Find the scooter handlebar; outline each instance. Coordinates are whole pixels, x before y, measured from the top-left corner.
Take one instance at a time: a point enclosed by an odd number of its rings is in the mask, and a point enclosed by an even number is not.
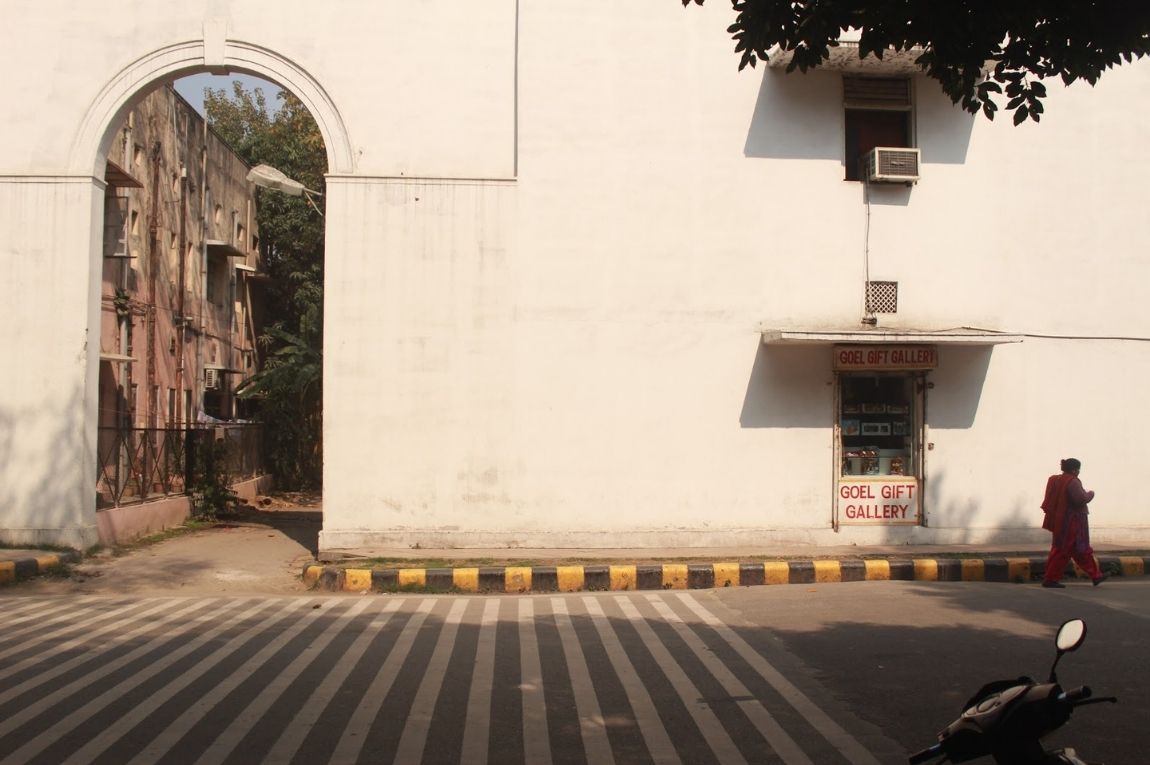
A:
[[[1074,705],[1081,701],[1091,697],[1092,691],[1090,687],[1085,685],[1065,691],[1058,696],[1059,701],[1068,703]]]

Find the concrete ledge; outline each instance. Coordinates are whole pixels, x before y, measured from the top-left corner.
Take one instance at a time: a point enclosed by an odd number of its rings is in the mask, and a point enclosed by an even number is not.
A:
[[[37,576],[67,563],[75,563],[81,559],[81,555],[76,552],[47,553],[32,556],[22,553],[23,557],[5,558],[5,550],[0,550],[0,585],[8,584]]]
[[[306,565],[302,573],[303,582],[317,589],[330,591],[508,593],[690,589],[787,584],[816,584],[865,581],[979,581],[1023,583],[1043,579],[1046,556],[1025,558],[952,558],[809,560],[634,565],[624,564],[599,565],[430,568],[383,568],[371,569],[315,564]],[[1144,576],[1150,568],[1150,557],[1096,555],[1101,569],[1112,576]],[[1081,573],[1071,563],[1064,575],[1075,579]]]

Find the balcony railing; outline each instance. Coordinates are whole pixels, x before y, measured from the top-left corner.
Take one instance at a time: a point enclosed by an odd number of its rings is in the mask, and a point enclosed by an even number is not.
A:
[[[99,428],[97,450],[98,467],[96,488],[99,508],[112,507],[187,493],[204,469],[203,463],[211,445],[216,444],[216,454],[222,454],[222,466],[218,463],[215,469],[224,471],[229,485],[260,475],[263,471],[262,448],[262,428],[251,424],[224,424],[189,428],[154,429],[142,428]]]

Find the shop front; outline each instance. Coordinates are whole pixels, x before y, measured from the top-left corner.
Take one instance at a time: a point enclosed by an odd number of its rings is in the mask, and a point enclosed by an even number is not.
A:
[[[837,419],[834,429],[836,475],[834,525],[917,525],[922,523],[922,491],[924,476],[926,373],[937,367],[938,351],[936,345],[896,344],[888,345],[833,345]]]
[[[1022,342],[1022,335],[962,327],[942,330],[875,329],[853,330],[762,329],[763,343],[769,347],[790,346],[825,347],[833,379],[833,421],[828,423],[833,445],[833,496],[830,509],[832,527],[903,527],[926,526],[930,508],[924,506],[931,448],[927,412],[932,373],[940,373],[940,362],[947,362],[951,371],[971,357],[968,350],[959,354],[956,349],[988,348],[1001,344]]]

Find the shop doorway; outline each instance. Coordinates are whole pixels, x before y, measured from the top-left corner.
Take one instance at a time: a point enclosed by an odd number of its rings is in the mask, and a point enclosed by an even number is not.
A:
[[[922,496],[925,479],[927,369],[933,368],[937,354],[933,347],[904,349],[875,348],[862,351],[836,350],[834,453],[835,495],[832,525],[924,525]]]

